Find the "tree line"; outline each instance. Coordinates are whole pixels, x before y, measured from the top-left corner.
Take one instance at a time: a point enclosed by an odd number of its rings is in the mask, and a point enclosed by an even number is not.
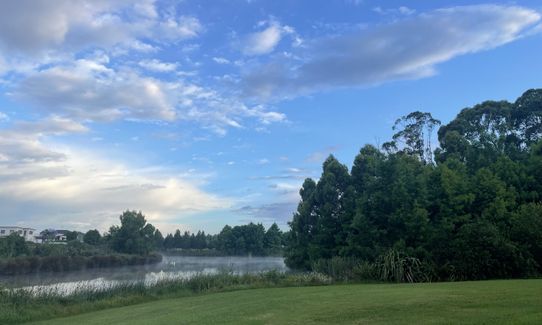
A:
[[[120,216],[120,225],[111,226],[108,232],[102,235],[98,230],[88,230],[83,237],[83,243],[79,243],[76,239],[77,232],[67,232],[69,236],[65,245],[55,244],[35,244],[27,243],[24,238],[15,233],[0,239],[0,257],[9,258],[23,256],[60,256],[67,255],[71,256],[84,255],[126,254],[146,256],[155,251],[182,250],[212,250],[214,255],[253,255],[262,256],[282,254],[285,241],[285,236],[275,222],[266,230],[262,224],[251,223],[233,227],[226,225],[219,234],[211,235],[201,231],[194,233],[186,231],[182,234],[180,230],[176,230],[174,234],[169,234],[164,238],[161,232],[148,222],[142,212],[132,211],[125,211]]]
[[[290,224],[291,229],[285,255],[287,265],[294,268],[313,269],[323,261],[339,258],[357,259],[369,263],[378,263],[389,256],[405,265],[406,261],[423,272],[427,278],[436,280],[520,277],[542,274],[542,89],[527,91],[513,103],[506,101],[488,101],[462,110],[448,125],[443,125],[429,113],[414,112],[395,121],[393,139],[381,146],[365,145],[356,157],[350,170],[331,155],[325,160],[320,180],[306,179],[300,190],[301,200]],[[432,133],[438,129],[438,148],[433,150]]]
[[[190,250],[214,250],[221,255],[255,255],[259,256],[278,255],[282,253],[284,242],[284,235],[275,222],[266,230],[262,224],[248,223],[250,224],[231,227],[226,224],[219,234],[211,235],[207,234],[203,231],[198,231],[196,234],[185,231],[181,236],[181,230],[176,230],[175,234],[168,234],[164,240],[162,247],[167,250],[177,249]]]

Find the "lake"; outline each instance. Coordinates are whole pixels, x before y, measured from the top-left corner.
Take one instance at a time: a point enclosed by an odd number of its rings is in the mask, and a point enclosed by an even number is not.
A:
[[[68,294],[76,290],[85,289],[96,289],[112,287],[118,284],[138,281],[150,285],[162,280],[188,278],[197,274],[211,274],[226,270],[237,274],[254,273],[275,270],[282,272],[287,270],[282,257],[204,257],[179,256],[164,256],[162,262],[152,265],[132,266],[117,268],[109,268],[59,273],[41,273],[19,276],[0,276],[0,284],[8,288],[31,288],[36,291],[51,290],[64,294]]]

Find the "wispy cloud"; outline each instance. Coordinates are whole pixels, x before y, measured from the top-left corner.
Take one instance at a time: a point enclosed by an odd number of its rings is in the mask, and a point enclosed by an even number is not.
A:
[[[228,59],[221,57],[213,57],[213,61],[219,64],[229,64],[231,63]]]
[[[272,21],[259,23],[262,26],[266,26],[266,28],[260,31],[248,35],[245,40],[243,49],[243,53],[247,55],[260,55],[269,53],[279,44],[284,34],[290,34],[294,32],[292,28],[288,26],[284,26],[274,20],[270,20]]]
[[[178,65],[177,63],[163,62],[157,59],[152,59],[150,60],[143,60],[138,63],[139,65],[140,66],[148,70],[158,72],[171,72],[176,70]]]
[[[248,205],[232,210],[235,214],[236,212],[244,217],[239,222],[245,222],[249,221],[256,222],[262,221],[270,223],[275,222],[280,225],[285,226],[289,220],[290,221],[298,203],[296,202],[276,202],[278,203],[273,203],[257,205]]]
[[[48,112],[60,114],[74,118],[97,120],[113,120],[121,118],[130,118],[175,120],[174,92],[179,85],[139,75],[134,71],[127,70],[119,71],[107,67],[102,63],[90,60],[81,59],[74,62],[46,69],[32,73],[17,86],[15,96],[20,99],[32,103],[37,107]]]
[[[288,61],[283,58],[253,67],[244,74],[244,90],[248,96],[264,99],[277,99],[293,97],[339,87],[353,87],[368,86],[394,80],[423,78],[435,74],[436,65],[461,55],[492,49],[518,39],[529,33],[541,19],[541,15],[536,11],[522,7],[493,5],[476,5],[441,9],[416,15],[384,25],[363,28],[351,33],[325,37],[306,42],[305,48],[296,56],[302,59]]]

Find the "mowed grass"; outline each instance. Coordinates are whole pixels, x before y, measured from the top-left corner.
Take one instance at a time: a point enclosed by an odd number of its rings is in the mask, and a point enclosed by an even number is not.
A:
[[[461,323],[472,324],[542,324],[542,280],[503,280],[470,282],[406,284],[357,284],[311,287],[296,287],[243,290],[172,299],[167,299],[136,305],[105,310],[42,322],[37,324],[216,324],[358,324],[362,323],[379,324],[418,324],[422,323],[449,324]]]

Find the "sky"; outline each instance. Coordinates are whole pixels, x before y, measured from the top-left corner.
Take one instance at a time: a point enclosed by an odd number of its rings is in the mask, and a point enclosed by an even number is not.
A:
[[[146,0],[20,0],[0,2],[0,224],[45,228],[106,231],[124,210],[140,210],[165,234],[177,229],[217,233],[226,224],[263,223],[266,227],[275,222],[285,231],[299,201],[298,191],[305,177],[318,179],[323,161],[331,153],[349,167],[360,148],[366,144],[378,145],[390,139],[394,120],[415,110],[428,111],[446,124],[462,109],[490,99],[515,101],[526,89],[542,87],[542,3],[538,1],[433,1],[317,0],[277,1],[255,0],[162,1]]]

